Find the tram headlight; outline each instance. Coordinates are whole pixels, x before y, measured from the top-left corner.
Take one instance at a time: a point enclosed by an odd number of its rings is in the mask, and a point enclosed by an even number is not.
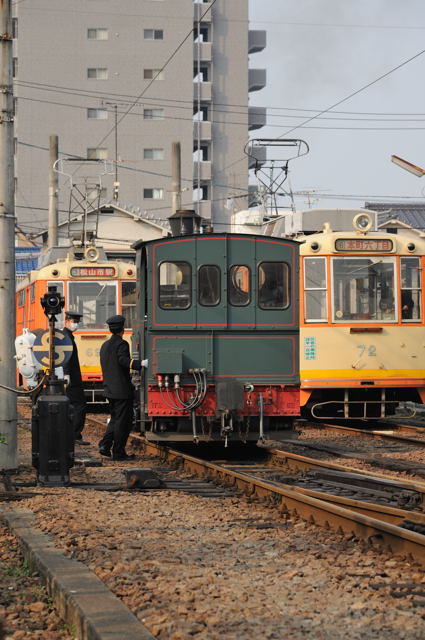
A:
[[[360,213],[355,216],[353,220],[353,226],[355,230],[360,232],[365,233],[371,229],[373,222],[372,217],[368,214],[364,213]]]

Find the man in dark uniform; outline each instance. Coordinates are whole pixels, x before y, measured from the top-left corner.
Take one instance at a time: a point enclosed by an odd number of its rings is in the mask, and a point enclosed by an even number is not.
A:
[[[106,322],[112,335],[102,346],[100,352],[100,359],[103,377],[104,391],[109,403],[111,417],[104,435],[99,444],[99,451],[101,455],[110,457],[112,452],[112,460],[128,460],[133,459],[134,455],[126,453],[125,448],[131,428],[133,417],[133,387],[131,382],[130,369],[140,369],[140,362],[131,360],[128,342],[123,339],[125,318],[119,314],[110,318]]]
[[[69,383],[66,388],[66,393],[70,401],[72,412],[72,421],[74,432],[75,443],[82,445],[89,445],[90,443],[82,438],[82,433],[84,426],[86,411],[86,403],[79,361],[78,352],[73,333],[77,328],[82,316],[81,314],[67,310],[65,313],[65,325],[63,331],[71,340],[73,348],[72,354],[70,359],[64,366],[64,372],[65,376],[69,376]]]

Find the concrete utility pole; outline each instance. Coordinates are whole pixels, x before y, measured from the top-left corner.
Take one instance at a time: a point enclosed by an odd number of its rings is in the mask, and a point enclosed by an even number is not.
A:
[[[172,142],[172,211],[175,212],[181,208],[181,147],[180,142]]]
[[[53,247],[58,245],[58,189],[59,187],[58,172],[54,170],[55,163],[58,159],[58,135],[52,135],[49,139],[49,199],[48,222],[48,248]]]
[[[0,0],[0,27],[1,31],[0,52],[0,214],[0,330],[1,334],[0,347],[0,384],[15,388],[15,368],[14,351],[15,329],[15,223],[14,200],[14,137],[13,116],[12,31],[11,0]],[[0,433],[5,436],[7,444],[0,444],[0,470],[17,467],[16,402],[16,395],[0,387]]]

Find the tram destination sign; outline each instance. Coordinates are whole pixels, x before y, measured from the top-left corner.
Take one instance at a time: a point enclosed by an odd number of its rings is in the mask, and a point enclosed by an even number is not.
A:
[[[335,241],[335,249],[338,251],[372,252],[391,252],[393,249],[393,241],[389,239],[367,238],[348,239],[340,238]]]
[[[104,267],[86,266],[84,267],[71,267],[71,277],[115,277],[115,267]]]

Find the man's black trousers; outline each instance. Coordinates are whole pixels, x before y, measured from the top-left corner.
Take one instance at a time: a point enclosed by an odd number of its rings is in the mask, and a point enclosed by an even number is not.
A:
[[[108,451],[112,450],[112,456],[120,456],[125,454],[125,448],[132,425],[133,413],[133,399],[116,399],[108,398],[110,409],[111,418],[104,435],[99,444],[99,448]]]

